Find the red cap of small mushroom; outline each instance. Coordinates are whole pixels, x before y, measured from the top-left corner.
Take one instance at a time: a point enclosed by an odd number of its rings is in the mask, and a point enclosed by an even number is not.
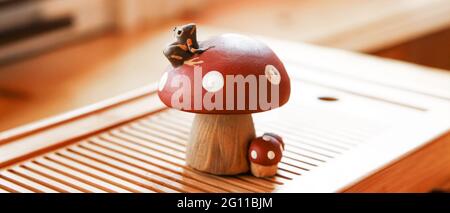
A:
[[[240,114],[260,112],[270,110],[283,105],[288,101],[290,94],[290,79],[282,63],[273,51],[265,44],[257,40],[244,36],[233,34],[227,34],[215,37],[200,43],[201,48],[211,47],[207,51],[195,56],[200,63],[194,66],[186,64],[176,67],[169,66],[160,81],[158,94],[163,103],[171,108],[177,108],[182,111],[209,114]],[[245,78],[251,75],[256,76],[257,82],[256,90],[250,91],[247,84],[239,92],[244,92],[245,102],[244,108],[238,109],[238,105],[242,100],[238,102],[238,98],[236,84],[233,85],[234,89],[234,94],[232,99],[230,94],[226,94],[228,82],[227,82],[228,76],[237,76],[240,75]],[[203,105],[199,107],[198,103],[195,102],[203,99],[208,93],[212,94],[222,92],[222,103],[220,108],[206,109]],[[271,88],[273,87],[278,89],[278,102],[277,106],[269,108],[261,107],[261,101],[260,97],[264,92],[267,101],[272,101]],[[181,93],[190,95],[179,97],[179,101],[186,101],[185,98],[190,97],[189,107],[179,107],[173,106],[172,99],[174,94]],[[189,80],[190,86],[176,82],[177,76],[185,76]],[[194,80],[195,67],[201,68],[200,82]],[[249,97],[254,97],[258,104],[250,106]],[[265,84],[266,88],[260,87],[261,82]],[[233,106],[233,108],[227,108],[227,106]],[[260,81],[260,77],[265,80]]]
[[[283,149],[284,151],[284,142],[281,136],[277,134],[273,133],[265,133],[264,132],[263,137],[265,136],[269,136],[274,138],[280,143],[281,143]]]
[[[263,136],[253,139],[250,145],[248,155],[250,162],[266,166],[270,166],[278,164],[281,161],[283,148],[283,143],[279,141],[274,137],[264,134]]]

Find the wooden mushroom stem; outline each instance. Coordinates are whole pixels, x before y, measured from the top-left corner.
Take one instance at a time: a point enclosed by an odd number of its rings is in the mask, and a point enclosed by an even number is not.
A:
[[[251,165],[251,171],[254,176],[259,177],[270,177],[276,175],[278,168],[278,164],[266,166],[257,164],[252,162]]]
[[[225,175],[231,175],[248,172],[249,168],[249,164],[247,156],[249,144],[255,136],[255,130],[251,114],[196,114],[192,127],[189,141],[187,146],[186,161],[188,165],[198,170],[214,174]]]

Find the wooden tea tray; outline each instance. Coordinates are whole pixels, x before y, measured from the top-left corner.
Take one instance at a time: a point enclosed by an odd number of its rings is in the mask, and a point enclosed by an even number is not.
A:
[[[58,116],[0,133],[0,192],[331,192],[417,192],[428,191],[450,177],[450,74],[443,71],[336,50],[301,44],[284,42],[261,38],[271,46],[284,62],[291,77],[292,89],[290,102],[281,108],[268,112],[253,114],[258,134],[268,131],[282,135],[286,142],[286,149],[277,177],[260,179],[249,175],[231,176],[216,176],[195,171],[184,165],[185,144],[194,114],[167,109],[157,98],[155,85],[150,85],[115,98]]]

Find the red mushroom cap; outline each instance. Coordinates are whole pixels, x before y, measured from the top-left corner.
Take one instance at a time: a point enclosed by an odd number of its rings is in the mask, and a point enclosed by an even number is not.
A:
[[[281,136],[277,134],[273,133],[265,133],[264,132],[263,137],[265,136],[269,136],[272,137],[278,141],[280,143],[281,143],[283,149],[284,151],[284,142]]]
[[[255,163],[260,165],[269,166],[277,164],[281,161],[283,148],[281,143],[276,139],[272,137],[263,136],[253,139],[250,145],[248,155],[250,162]]]
[[[288,101],[290,94],[290,79],[282,63],[273,51],[266,45],[259,41],[245,36],[233,34],[226,34],[220,36],[214,37],[201,43],[200,48],[211,48],[206,51],[193,57],[199,57],[195,60],[201,63],[194,66],[186,64],[176,67],[169,66],[160,81],[159,90],[158,94],[163,103],[169,107],[173,108],[177,108],[183,111],[189,112],[209,114],[236,114],[253,113],[265,111],[284,105]],[[226,81],[230,76],[246,78],[251,75],[248,79],[255,77],[257,85],[256,90],[250,90],[249,85],[245,81],[239,92],[243,92],[240,97],[238,93],[238,86],[232,81]],[[208,93],[211,97],[213,94],[222,93],[222,103],[214,106],[220,106],[213,109],[206,108],[202,103],[195,103],[202,100]],[[267,107],[261,105],[261,97],[266,97],[265,102],[272,102],[271,87],[278,88],[278,104]],[[190,97],[190,102],[186,103],[188,107],[181,107],[173,106],[172,101],[173,95],[181,92],[190,96],[177,96],[182,103],[186,97]],[[189,86],[178,82],[176,76],[186,76],[190,84]],[[201,68],[201,75],[194,85],[195,71]],[[234,90],[234,94],[226,94],[228,83],[230,88]],[[261,81],[265,84],[266,88],[261,89]],[[245,96],[244,105],[242,99],[237,98]],[[221,96],[214,96],[213,101]],[[239,104],[242,108],[237,108]]]

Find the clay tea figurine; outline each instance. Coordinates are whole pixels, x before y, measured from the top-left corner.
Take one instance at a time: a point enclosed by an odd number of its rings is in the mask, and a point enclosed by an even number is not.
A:
[[[196,34],[196,25],[192,23],[188,24],[174,28],[174,36],[176,39],[176,41],[169,45],[163,52],[170,62],[171,62],[172,66],[177,67],[184,64],[195,65],[202,62],[200,61],[194,61],[198,58],[193,58],[194,54],[200,54],[205,51],[212,47],[203,48],[199,48],[199,45],[197,41]]]
[[[189,30],[188,39],[183,38],[172,44],[166,49],[165,53],[172,65],[167,68],[160,81],[158,94],[162,102],[169,107],[177,109],[185,112],[196,113],[192,126],[186,152],[186,163],[192,168],[209,173],[223,175],[231,175],[249,172],[250,165],[248,154],[250,143],[256,136],[252,117],[252,113],[264,112],[281,106],[288,101],[290,94],[290,79],[282,63],[273,51],[265,44],[257,40],[245,36],[234,34],[226,34],[213,37],[196,45],[195,26],[190,25],[182,26],[181,36]]]
[[[278,168],[278,164],[281,160],[284,148],[284,144],[283,140],[280,136],[273,133],[266,133],[262,136],[256,138],[251,142],[249,150],[248,155],[251,165],[251,172],[254,176],[259,177],[267,177],[274,176],[277,172]]]

